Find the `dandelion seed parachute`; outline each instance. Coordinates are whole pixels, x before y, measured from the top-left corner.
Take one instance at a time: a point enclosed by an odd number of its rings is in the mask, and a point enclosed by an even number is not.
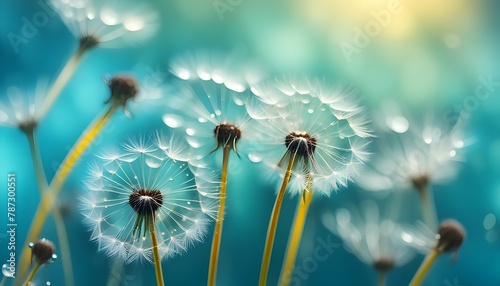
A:
[[[298,157],[288,189],[291,194],[300,194],[306,188],[306,176],[313,176],[313,189],[317,192],[329,196],[332,190],[336,190],[341,186],[345,186],[369,156],[367,148],[371,134],[361,107],[356,104],[354,92],[329,85],[324,80],[312,79],[302,76],[285,76],[276,79],[271,83],[265,82],[252,86],[252,90],[267,107],[262,108],[266,113],[256,118],[259,124],[251,155],[259,156],[264,164],[271,167],[273,171],[280,171],[274,166],[285,167],[284,163],[289,157],[293,151]]]
[[[110,256],[116,256],[127,262],[138,260],[145,261],[152,261],[152,242],[146,234],[148,214],[153,214],[160,256],[166,258],[186,251],[190,245],[203,239],[211,216],[214,212],[209,204],[205,204],[200,191],[217,188],[211,177],[200,177],[211,173],[192,169],[187,162],[169,157],[164,150],[180,149],[174,145],[167,147],[142,137],[129,140],[120,147],[118,152],[105,152],[98,156],[99,161],[91,165],[85,187],[88,191],[88,196],[82,199],[81,207],[87,224],[92,232],[91,239],[98,242],[99,248]]]

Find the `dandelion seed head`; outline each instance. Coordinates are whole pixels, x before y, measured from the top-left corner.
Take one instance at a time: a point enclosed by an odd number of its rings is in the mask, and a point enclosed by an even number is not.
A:
[[[117,75],[110,79],[107,83],[110,89],[111,93],[110,97],[107,102],[111,102],[118,104],[125,110],[128,101],[135,98],[137,95],[139,90],[139,86],[134,78],[126,75]]]
[[[119,153],[110,160],[104,156],[98,156],[96,161],[89,169],[89,177],[84,181],[87,194],[80,203],[85,223],[91,231],[91,239],[98,242],[100,250],[111,256],[117,256],[126,262],[141,261],[152,261],[152,246],[149,233],[151,223],[158,234],[158,246],[161,256],[165,258],[186,251],[194,241],[200,241],[206,232],[206,226],[217,212],[214,208],[206,205],[205,202],[218,200],[217,190],[218,186],[211,177],[203,177],[211,171],[201,171],[178,159],[190,156],[179,154],[175,160],[167,155],[174,145],[166,142],[176,142],[157,132],[149,137],[143,135],[130,138],[118,147]],[[202,197],[202,191],[212,197]],[[191,168],[197,172],[195,177]]]
[[[60,16],[62,20],[74,36],[80,40],[80,47],[85,50],[90,49],[98,45],[105,48],[117,48],[142,42],[150,38],[158,30],[158,13],[146,5],[135,5],[128,2],[87,0],[80,1],[51,0],[52,4]]]
[[[30,243],[31,253],[32,251],[31,258],[32,260],[35,259],[38,264],[49,264],[53,262],[53,260],[58,256],[54,256],[55,248],[54,244],[50,241],[44,238],[40,240],[39,240],[34,243]]]
[[[458,221],[454,220],[449,220],[442,222],[438,230],[437,239],[438,241],[436,247],[439,251],[449,252],[453,252],[458,251],[463,242],[465,238],[465,231],[462,225]]]

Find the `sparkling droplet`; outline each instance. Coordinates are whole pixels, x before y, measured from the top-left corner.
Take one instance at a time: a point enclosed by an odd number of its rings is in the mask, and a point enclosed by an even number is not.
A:
[[[180,116],[172,114],[164,114],[162,118],[163,121],[168,127],[173,128],[177,128],[182,126],[183,124],[183,120]]]
[[[34,247],[34,243],[32,242],[29,243],[29,248],[33,248]]]
[[[199,117],[198,120],[200,123],[204,123],[207,122],[207,119],[203,118],[204,117]]]
[[[456,151],[455,150],[451,150],[449,154],[450,154],[450,157],[455,157],[456,155]]]
[[[386,119],[386,123],[389,127],[391,129],[395,132],[400,133],[405,133],[409,128],[409,124],[408,120],[404,117],[400,116],[396,116],[398,117],[388,118]]]
[[[51,284],[50,280],[49,282],[48,280],[46,283],[47,286],[50,286]]]
[[[186,130],[186,134],[190,136],[192,136],[196,133],[194,129],[190,128],[187,128]]]
[[[7,264],[3,264],[2,267],[2,272],[3,276],[7,277],[11,277],[13,276],[15,272],[13,271],[11,271],[11,269]],[[12,270],[14,270],[13,267]]]
[[[171,182],[174,180],[171,176],[169,179],[170,183]]]
[[[251,153],[249,153],[248,156],[249,160],[254,163],[258,163],[262,161],[262,158],[259,156],[255,154]]]
[[[311,114],[314,113],[314,110],[310,108],[306,111],[309,111],[307,112]]]

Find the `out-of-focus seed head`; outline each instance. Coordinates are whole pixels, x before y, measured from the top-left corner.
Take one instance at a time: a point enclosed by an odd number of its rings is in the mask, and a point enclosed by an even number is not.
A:
[[[442,223],[439,228],[437,236],[438,242],[436,246],[436,250],[443,252],[451,252],[458,251],[465,238],[465,231],[462,225],[458,221],[454,220],[447,220]]]
[[[31,259],[35,258],[36,262],[39,264],[50,264],[56,256],[54,255],[55,248],[54,244],[50,241],[44,238],[40,240],[39,240],[34,243],[30,243],[29,247],[33,250],[32,251]]]
[[[381,258],[377,260],[376,259],[373,263],[373,267],[378,271],[381,272],[385,272],[389,271],[393,268],[395,267],[395,262],[393,259],[389,258]]]
[[[83,35],[79,40],[80,44],[80,48],[84,50],[88,50],[98,45],[99,43],[99,39],[96,37],[92,35],[88,34],[89,35]]]
[[[115,76],[107,83],[110,89],[111,93],[110,98],[105,103],[112,102],[118,104],[126,111],[126,104],[130,99],[134,99],[137,95],[139,90],[139,86],[135,79],[129,76],[125,75],[119,75]]]
[[[411,182],[414,188],[418,190],[420,192],[424,191],[426,189],[430,182],[430,178],[429,175],[425,174],[421,174],[423,175],[419,175],[411,177]]]

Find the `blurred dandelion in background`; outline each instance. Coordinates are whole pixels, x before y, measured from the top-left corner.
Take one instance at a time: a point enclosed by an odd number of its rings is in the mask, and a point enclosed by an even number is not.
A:
[[[387,190],[401,191],[415,189],[421,198],[422,212],[425,221],[430,228],[437,228],[436,214],[431,186],[448,182],[457,175],[459,168],[459,162],[464,160],[464,149],[474,141],[464,135],[465,121],[447,122],[433,114],[420,118],[408,112],[405,114],[397,104],[389,103],[382,112],[374,117],[378,132],[378,137],[374,140],[376,144],[375,154],[365,170],[357,181],[363,188],[374,191]]]
[[[342,239],[346,250],[354,254],[364,263],[373,267],[379,273],[378,284],[380,286],[385,285],[386,274],[394,268],[402,266],[409,262],[414,256],[414,251],[403,239],[404,228],[395,219],[387,215],[388,211],[382,212],[376,202],[371,200],[367,200],[362,202],[359,206],[352,205],[346,208],[337,209],[335,213],[331,212],[325,212],[322,216],[322,223],[328,230]]]

